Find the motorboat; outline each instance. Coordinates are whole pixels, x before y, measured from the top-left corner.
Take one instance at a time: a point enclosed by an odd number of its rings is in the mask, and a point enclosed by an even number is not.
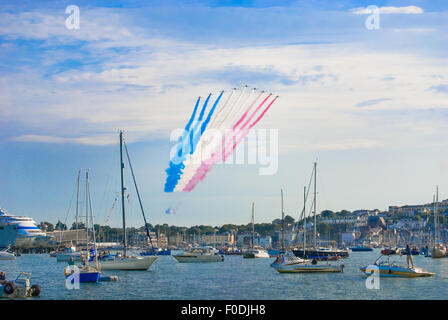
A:
[[[278,268],[276,267],[284,266],[297,265],[301,264],[310,263],[310,261],[297,257],[291,252],[287,252],[284,254],[279,254],[276,259],[272,264],[271,262],[271,267]]]
[[[31,274],[29,273],[21,272],[15,280],[10,281],[6,280],[6,272],[0,272],[0,297],[7,298],[17,298],[36,297],[40,295],[41,290],[40,286],[36,284],[30,285]]]
[[[377,259],[372,265],[363,266],[359,269],[365,274],[369,275],[373,273],[375,268],[379,268],[379,275],[383,277],[403,277],[407,278],[422,277],[428,277],[436,274],[429,272],[424,269],[419,267],[415,267],[411,268],[406,266],[402,263],[402,257],[398,255],[380,255]]]
[[[267,250],[266,250],[261,247],[256,246],[252,248],[254,249],[249,249],[243,252],[243,258],[270,258],[270,256]]]
[[[302,264],[296,264],[280,266],[275,269],[280,273],[338,273],[343,272],[344,266],[343,264],[334,265],[327,263],[318,263],[317,259],[312,259],[311,263],[307,262]]]
[[[9,248],[5,248],[0,250],[0,260],[15,260],[16,258],[15,254],[9,251]]]
[[[213,248],[208,246],[202,247],[194,247],[188,251],[183,253],[178,254],[173,256],[178,262],[183,263],[192,263],[213,262],[220,262],[224,261],[224,256],[219,254],[219,251]]]

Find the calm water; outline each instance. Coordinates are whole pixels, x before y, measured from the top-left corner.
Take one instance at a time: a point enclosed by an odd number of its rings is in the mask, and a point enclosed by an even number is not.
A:
[[[381,278],[380,290],[368,290],[365,286],[365,278],[359,270],[360,265],[373,263],[379,254],[379,249],[373,252],[353,252],[348,259],[342,260],[345,266],[344,273],[328,274],[280,274],[268,265],[275,259],[244,259],[240,256],[226,256],[223,263],[180,264],[171,256],[160,256],[155,264],[147,271],[104,271],[102,275],[118,275],[118,282],[106,282],[95,284],[81,284],[81,290],[69,290],[65,288],[65,279],[63,275],[64,263],[57,263],[55,258],[50,258],[48,254],[23,255],[14,261],[0,261],[0,270],[6,271],[8,279],[12,279],[21,271],[32,272],[32,283],[37,283],[42,287],[41,299],[211,299],[338,299],[448,299],[448,259],[433,259],[414,255],[414,264],[438,274],[431,278],[401,279]]]

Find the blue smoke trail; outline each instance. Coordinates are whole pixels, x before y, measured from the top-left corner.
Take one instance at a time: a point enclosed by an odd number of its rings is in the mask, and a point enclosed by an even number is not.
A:
[[[173,162],[174,158],[170,162],[169,167],[166,171],[168,175],[164,189],[165,192],[173,192],[181,176],[182,171],[185,167],[184,162],[188,154],[193,154],[201,137],[210,121],[214,111],[222,96],[224,91],[223,90],[214,103],[205,120],[203,122],[202,120],[204,116],[207,105],[211,95],[209,94],[202,108],[199,116],[192,130],[188,132],[191,126],[193,117],[192,117],[187,125],[182,139],[182,143],[178,144],[178,149],[176,163]],[[189,132],[189,134],[189,143],[183,140]],[[196,112],[198,101],[193,114]]]
[[[169,188],[169,184],[170,178],[177,170],[176,166],[177,164],[181,164],[181,160],[180,159],[182,156],[182,148],[185,139],[190,130],[190,128],[194,120],[199,104],[201,97],[198,97],[197,101],[195,105],[194,110],[186,126],[185,127],[183,134],[179,139],[178,141],[176,153],[173,159],[170,160],[169,167],[166,171],[168,175],[166,184],[165,185],[165,191],[168,192]]]

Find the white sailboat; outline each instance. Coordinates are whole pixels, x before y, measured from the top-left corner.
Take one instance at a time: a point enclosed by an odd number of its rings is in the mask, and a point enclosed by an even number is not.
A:
[[[343,272],[344,265],[340,264],[331,264],[327,262],[318,262],[317,259],[311,259],[311,264],[309,259],[301,261],[303,263],[280,265],[275,269],[280,273],[318,273],[329,272],[327,273],[336,272]],[[317,189],[316,186],[317,162],[315,162],[313,167],[314,181],[314,198],[313,202],[314,212],[314,224],[313,247],[316,252],[317,248],[317,237],[316,200]],[[302,217],[304,222],[303,235],[303,257],[307,257],[306,252],[310,250],[306,250],[306,210],[307,190],[304,186],[304,205],[302,213]]]
[[[434,203],[434,245],[431,251],[431,257],[434,258],[443,258],[447,256],[446,247],[440,242],[439,235],[440,235],[439,228],[438,204],[438,187],[436,187],[436,197]]]
[[[243,258],[268,258],[270,257],[268,251],[259,246],[254,246],[254,203],[252,203],[252,230],[251,247],[247,250],[243,252]]]
[[[191,263],[214,262],[224,262],[224,256],[219,254],[219,250],[209,246],[204,246],[202,247],[193,247],[188,251],[184,253],[178,254],[173,256],[178,262],[183,263]]]
[[[123,233],[123,255],[107,256],[106,258],[100,259],[101,270],[146,270],[157,260],[157,256],[131,256],[127,254],[128,245],[127,244],[126,223],[125,200],[125,192],[126,188],[124,186],[124,169],[125,165],[123,159],[123,143],[125,147],[128,163],[131,171],[134,183],[142,212],[148,237],[149,237],[149,230],[147,225],[141,200],[138,190],[135,178],[126,145],[123,140],[123,132],[120,130],[120,156],[121,178],[121,193],[122,211]]]

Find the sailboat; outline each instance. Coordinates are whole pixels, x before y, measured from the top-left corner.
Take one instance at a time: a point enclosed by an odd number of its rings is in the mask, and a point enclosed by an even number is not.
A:
[[[301,251],[301,256],[307,259],[301,263],[295,264],[287,264],[276,267],[276,270],[280,273],[305,273],[328,272],[343,272],[344,265],[340,264],[336,265],[329,264],[328,261],[325,263],[319,262],[315,257],[310,261],[308,257],[309,252],[319,252],[319,251],[316,245],[316,237],[317,233],[316,224],[316,170],[317,164],[315,161],[313,170],[314,178],[314,202],[313,200],[314,208],[314,249],[310,250],[306,249],[306,211],[307,189],[308,188],[304,187],[304,206],[302,212],[302,219],[304,223],[303,228],[303,246]],[[293,251],[294,255],[301,258],[297,253],[299,249]]]
[[[447,252],[445,247],[441,242],[439,238],[440,233],[439,228],[438,204],[438,187],[436,187],[436,197],[434,203],[434,245],[431,251],[431,257],[434,258],[441,258],[446,257]]]
[[[340,258],[345,258],[349,256],[349,250],[333,248],[317,247],[317,212],[316,208],[317,182],[317,162],[314,162],[313,169],[309,185],[309,187],[314,177],[314,189],[313,210],[313,215],[314,219],[313,224],[314,229],[313,236],[313,246],[309,248],[293,249],[293,253],[298,257],[305,259],[328,260],[336,260]],[[308,186],[308,190],[305,196],[305,202],[308,197],[308,194],[310,189]],[[303,217],[306,215],[305,211],[302,211]],[[306,225],[306,220],[304,222]]]
[[[102,270],[146,270],[157,260],[157,256],[129,256],[127,252],[128,247],[127,243],[126,222],[125,199],[124,174],[124,169],[125,165],[123,159],[123,145],[124,145],[129,166],[131,172],[143,217],[145,225],[147,236],[151,241],[149,230],[139,192],[137,186],[129,155],[126,144],[124,142],[123,135],[123,131],[120,131],[120,157],[121,179],[121,197],[122,211],[123,233],[123,251],[122,255],[115,255],[113,256],[109,255],[103,258],[100,258],[100,265]]]
[[[293,254],[292,251],[287,251],[285,244],[285,221],[284,217],[283,196],[283,189],[281,189],[281,206],[282,216],[281,239],[281,249],[277,250],[273,249],[268,250],[269,255],[272,256],[275,252],[276,259],[272,264],[271,262],[271,267],[277,268],[281,266],[302,264],[308,261],[298,257]]]
[[[86,245],[85,252],[82,252],[81,256],[81,264],[77,266],[79,270],[79,282],[83,283],[90,282],[99,282],[101,273],[100,271],[100,267],[98,263],[96,245],[96,241],[93,218],[91,202],[90,191],[89,179],[88,175],[88,171],[86,171]],[[92,230],[93,243],[93,247],[88,251],[89,235],[89,217]],[[64,269],[64,273],[65,277],[70,277],[75,271],[69,267]],[[74,259],[72,258],[69,263],[69,265],[74,264]]]
[[[261,247],[259,246],[254,246],[254,233],[255,235],[254,226],[254,201],[252,204],[252,231],[251,244],[249,249],[244,252],[243,253],[243,258],[268,258],[270,257],[267,251]]]
[[[56,258],[57,262],[67,262],[71,260],[77,261],[81,261],[81,252],[77,251],[76,247],[78,244],[78,226],[79,208],[79,204],[80,182],[80,177],[81,171],[78,171],[77,186],[76,209],[76,246],[70,245],[69,247],[65,247],[62,249],[58,249],[56,253],[54,254]],[[62,238],[63,230],[61,230],[60,233],[60,243],[62,243]]]

